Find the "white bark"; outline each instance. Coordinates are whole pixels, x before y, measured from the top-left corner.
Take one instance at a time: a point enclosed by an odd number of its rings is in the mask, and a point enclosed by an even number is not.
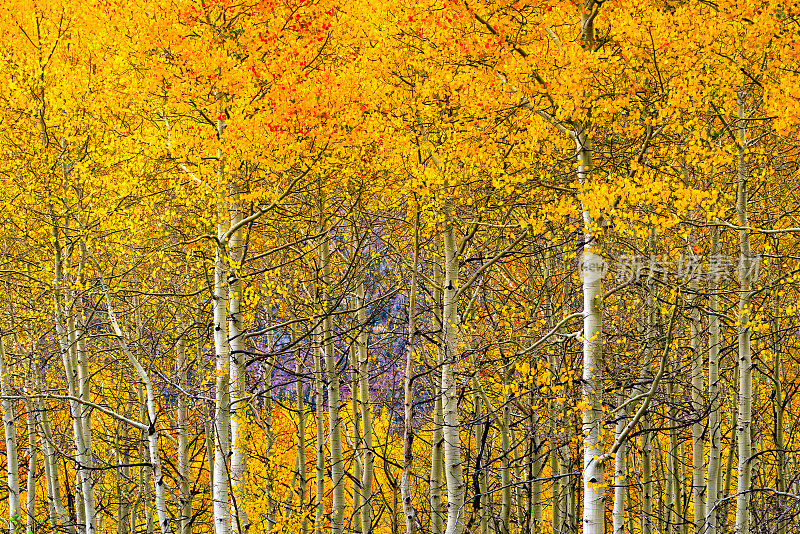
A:
[[[432,417],[433,421],[433,426],[431,452],[431,468],[429,484],[431,515],[431,534],[441,534],[443,530],[444,509],[442,496],[443,446],[443,408],[442,397],[440,393],[440,384],[434,376],[432,387],[434,405]],[[434,266],[434,331],[439,332],[443,331],[442,301],[443,297],[442,287],[443,278],[441,265],[437,261]],[[441,369],[444,359],[443,343],[440,342],[437,353],[436,367]],[[437,243],[441,244],[441,241],[437,239]]]
[[[26,534],[35,534],[36,529],[35,512],[35,491],[38,449],[36,441],[36,424],[35,417],[36,415],[33,403],[30,399],[26,399],[27,419],[28,445],[28,465],[27,476],[26,499]]]
[[[240,274],[241,263],[243,259],[242,254],[241,230],[235,230],[231,235],[228,247],[231,269],[228,277],[229,287],[228,303],[229,302],[228,331],[230,350],[230,393],[231,399],[230,422],[231,444],[230,475],[231,491],[233,499],[233,530],[239,533],[246,533],[249,527],[249,520],[243,506],[245,499],[245,477],[247,458],[246,444],[242,428],[246,415],[245,364],[245,339],[242,327],[241,300],[242,284]],[[230,204],[230,228],[235,228],[241,223],[242,216],[238,203],[238,192],[235,187],[231,185]],[[271,524],[269,518],[267,524]]]
[[[323,297],[322,339],[327,379],[328,395],[328,413],[330,433],[329,438],[332,487],[331,524],[332,534],[340,534],[343,530],[345,507],[344,464],[342,457],[340,402],[339,385],[339,377],[334,354],[332,312],[332,300],[329,294],[329,289],[331,282],[331,267],[329,238],[325,234],[320,249],[320,261],[322,269]],[[323,233],[327,229],[323,222]]]
[[[359,284],[357,291],[356,305],[358,309],[358,322],[361,327],[357,341],[359,362],[358,379],[361,410],[361,417],[363,428],[363,439],[362,460],[363,468],[361,484],[362,492],[362,534],[373,534],[372,484],[373,480],[373,435],[369,369],[368,346],[367,313],[365,305],[365,290],[363,284]]]
[[[350,349],[351,385],[351,410],[353,425],[353,429],[352,444],[354,456],[353,460],[352,487],[352,513],[350,519],[350,525],[351,531],[355,534],[361,534],[362,524],[362,489],[361,484],[362,476],[362,462],[359,456],[359,451],[361,444],[361,431],[360,398],[358,387],[358,350],[356,344],[351,344]]]
[[[419,206],[417,206],[414,225],[414,247],[411,271],[411,280],[408,305],[408,325],[406,355],[404,378],[404,406],[403,469],[401,483],[401,494],[406,522],[406,534],[415,534],[417,529],[417,520],[413,502],[412,486],[410,482],[413,459],[414,421],[414,405],[412,377],[414,372],[416,329],[416,308],[417,274],[419,251]]]
[[[593,269],[603,261],[601,256],[595,252],[596,245],[592,231],[594,223],[588,210],[584,207],[583,292],[584,308],[582,398],[590,407],[583,412],[582,426],[584,437],[583,480],[584,496],[583,529],[584,534],[603,534],[605,529],[604,514],[604,480],[603,465],[596,460],[601,454],[600,446],[601,402],[602,389],[600,372],[602,351],[602,325],[601,312],[602,302],[601,277]],[[578,171],[578,181],[584,183],[592,169],[592,151],[589,138],[584,131],[579,130],[575,136],[579,164]]]
[[[299,348],[295,352],[295,372],[297,379],[295,385],[296,391],[298,418],[298,437],[296,453],[296,461],[298,480],[298,494],[302,516],[300,534],[307,534],[308,530],[307,520],[304,511],[307,495],[306,451],[305,428],[306,424],[305,413],[303,383],[302,377],[304,377],[302,357]],[[292,341],[293,345],[297,343],[297,336],[296,331],[292,328]]]
[[[705,534],[719,534],[719,516],[718,503],[720,498],[722,418],[720,412],[722,408],[722,396],[719,385],[719,351],[721,342],[719,312],[719,299],[716,281],[712,277],[709,281],[709,314],[708,318],[709,328],[709,339],[708,396],[710,405],[708,420],[708,428],[710,447],[706,482],[707,486],[706,493],[708,504],[708,509],[706,516]],[[710,254],[712,258],[719,253],[719,232],[717,228],[712,228]]]
[[[458,334],[459,320],[457,312],[457,293],[459,281],[459,268],[458,247],[456,242],[454,226],[449,210],[446,206],[444,229],[444,259],[445,275],[443,293],[444,358],[441,369],[441,393],[443,397],[443,416],[444,470],[447,492],[447,519],[444,534],[461,534],[464,527],[463,515],[464,495],[464,484],[461,461],[460,424],[458,412],[458,386],[454,374],[454,369],[458,359]]]
[[[176,425],[178,433],[177,440],[177,457],[179,482],[178,507],[179,511],[177,525],[178,534],[192,534],[192,495],[190,489],[190,459],[188,433],[188,421],[189,415],[186,395],[180,392],[178,398],[178,409]],[[186,356],[186,340],[187,326],[181,311],[178,323],[178,338],[176,344],[176,365],[179,376],[179,383],[181,390],[188,391],[189,368]],[[180,307],[180,301],[175,303]]]
[[[316,509],[315,522],[315,534],[323,534],[325,512],[324,501],[325,491],[324,487],[325,467],[325,443],[324,420],[324,382],[322,360],[322,346],[320,328],[316,327],[313,334],[314,342],[313,350],[314,366],[315,404],[316,440],[316,468],[315,472],[316,488],[315,505]]]
[[[625,534],[625,496],[627,485],[627,442],[623,441],[618,449],[616,453],[614,467],[614,499],[612,516],[613,534]],[[618,440],[626,425],[627,415],[627,410],[624,408],[621,412],[616,414],[617,419],[615,429],[616,437]],[[620,389],[617,399],[620,404],[624,402],[625,396]]]
[[[744,157],[748,144],[746,138],[746,127],[744,105],[745,92],[743,88],[739,94],[738,127],[739,146],[738,157],[738,179],[736,211],[739,225],[740,263],[740,293],[738,327],[739,402],[737,430],[738,450],[738,473],[735,534],[747,534],[749,529],[749,509],[751,482],[751,468],[750,464],[752,452],[751,439],[751,416],[753,400],[752,382],[751,315],[752,283],[750,269],[752,260],[748,227],[748,191],[749,171]]]
[[[216,358],[216,368],[214,430],[215,439],[212,496],[215,534],[229,534],[231,526],[229,495],[230,491],[229,482],[228,460],[230,453],[230,377],[230,348],[228,330],[228,286],[227,251],[225,247],[225,239],[229,215],[224,183],[224,161],[222,150],[218,149],[217,243],[215,253],[213,309],[214,343]],[[218,132],[220,136],[225,126],[219,121]]]
[[[693,454],[692,459],[692,477],[694,512],[694,520],[695,532],[700,533],[704,527],[706,514],[705,451],[705,426],[702,422],[704,381],[703,370],[703,354],[700,343],[701,335],[700,312],[699,306],[693,306],[691,314],[691,343],[693,355],[691,373],[691,395],[693,416],[696,420],[692,425]],[[693,283],[693,289],[697,290],[697,284]]]
[[[0,333],[0,394],[4,397],[0,403],[5,434],[6,453],[9,518],[12,531],[21,528],[23,519],[20,498],[18,451],[17,434],[15,420],[16,415],[13,401],[9,398],[10,392],[9,373],[4,344],[2,335]]]

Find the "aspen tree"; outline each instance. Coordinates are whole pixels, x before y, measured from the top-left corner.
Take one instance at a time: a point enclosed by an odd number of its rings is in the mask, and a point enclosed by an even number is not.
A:
[[[710,405],[708,420],[710,449],[706,479],[706,492],[708,507],[705,518],[707,534],[718,534],[720,513],[718,509],[721,492],[720,483],[721,479],[722,425],[721,411],[723,406],[720,384],[720,354],[721,332],[719,314],[719,298],[716,277],[709,277],[708,288],[709,295],[708,300],[709,313],[708,318],[709,330],[708,363],[708,396]],[[712,227],[710,231],[711,235],[710,244],[710,254],[715,257],[719,252],[719,227]]]
[[[16,412],[13,402],[10,398],[11,393],[10,386],[8,364],[3,335],[0,335],[0,394],[3,398],[0,404],[2,408],[2,414],[5,436],[5,447],[7,463],[7,477],[9,512],[9,523],[12,531],[16,530],[23,520],[20,499],[18,452],[18,440],[16,426]]]
[[[368,348],[369,333],[368,329],[364,282],[358,284],[356,296],[357,320],[360,327],[357,339],[358,357],[358,383],[363,431],[363,439],[362,460],[363,468],[361,484],[362,494],[362,534],[373,534],[373,501],[372,486],[374,477],[373,466],[374,461],[373,438],[372,407],[370,396],[370,382]]]
[[[404,378],[404,406],[403,469],[401,484],[401,493],[406,524],[406,534],[415,534],[417,527],[417,519],[412,498],[411,472],[413,459],[414,423],[413,377],[416,353],[416,310],[417,274],[420,246],[419,239],[420,221],[419,204],[415,205],[414,224],[413,256],[411,270],[411,278],[408,301],[408,325],[406,355]]]
[[[229,302],[228,269],[226,264],[228,256],[225,244],[230,222],[229,205],[225,186],[226,180],[225,158],[221,146],[217,151],[217,188],[216,225],[217,241],[215,249],[213,299],[213,316],[214,344],[216,360],[215,410],[213,419],[215,440],[212,496],[215,534],[230,534],[231,524],[229,496],[230,492],[229,482],[230,476],[228,459],[231,451],[229,434],[230,428],[230,364],[229,321],[228,312]],[[223,120],[218,120],[216,126],[218,137],[222,137],[225,126]]]
[[[243,245],[239,230],[234,230],[228,243],[228,259],[230,263],[230,272],[228,276],[228,336],[231,357],[230,374],[231,405],[230,416],[231,445],[230,474],[235,521],[232,525],[234,531],[241,533],[248,532],[249,520],[243,506],[246,500],[245,487],[245,477],[247,457],[246,440],[241,428],[247,417],[247,401],[245,385],[245,333],[242,322],[241,300],[243,288],[241,277],[243,257],[242,251]],[[239,193],[236,185],[232,185],[229,199],[230,223],[231,230],[241,225],[242,215],[239,204]]]
[[[295,386],[296,406],[298,417],[296,455],[295,464],[297,471],[297,477],[298,485],[297,489],[302,517],[300,525],[300,534],[307,534],[308,528],[307,515],[304,510],[307,505],[307,496],[308,486],[306,464],[307,460],[306,453],[306,423],[304,383],[302,379],[305,375],[303,358],[299,347],[293,351],[296,381]],[[296,328],[292,325],[290,332],[292,346],[298,347],[298,334]],[[295,312],[291,308],[290,315],[292,321],[296,320]]]
[[[331,507],[331,522],[333,534],[340,534],[343,530],[345,506],[344,479],[344,466],[341,441],[342,425],[340,410],[339,377],[334,356],[333,325],[331,315],[333,311],[333,300],[330,295],[332,282],[328,221],[325,214],[325,201],[322,196],[320,184],[319,219],[321,242],[318,248],[318,260],[321,270],[317,290],[319,295],[322,313],[320,334],[325,365],[328,401],[329,440],[333,499]]]
[[[752,422],[751,417],[753,401],[752,350],[751,344],[752,316],[752,278],[751,267],[752,261],[748,217],[748,186],[750,173],[747,152],[750,146],[747,137],[747,122],[745,105],[748,89],[742,88],[738,91],[737,152],[737,190],[736,211],[739,228],[740,259],[739,264],[739,315],[737,320],[738,332],[739,400],[737,430],[738,452],[738,472],[735,534],[747,534],[749,527],[749,505],[750,501],[752,441],[751,434]]]
[[[324,398],[325,378],[323,370],[323,358],[322,349],[323,343],[320,325],[315,325],[313,333],[313,345],[315,400],[316,444],[316,463],[315,472],[316,488],[315,507],[316,511],[315,518],[315,533],[320,534],[324,531],[325,503],[325,446],[324,417]]]
[[[33,408],[32,400],[28,398],[25,401],[27,416],[28,452],[28,462],[26,492],[26,534],[35,534],[36,530],[36,479],[38,448],[36,442],[36,431],[35,412]]]
[[[429,480],[429,486],[431,513],[431,523],[430,528],[432,534],[442,534],[443,530],[444,506],[442,495],[443,452],[443,408],[440,384],[435,375],[432,381],[432,391],[434,402],[432,417],[431,469]],[[442,247],[441,236],[436,236],[437,253],[433,268],[434,300],[434,332],[443,332],[443,271],[440,260]],[[444,357],[443,344],[440,338],[437,347],[435,369],[441,369]]]

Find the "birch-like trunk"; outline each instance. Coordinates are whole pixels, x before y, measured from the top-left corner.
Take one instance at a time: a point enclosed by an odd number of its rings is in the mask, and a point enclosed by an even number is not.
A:
[[[230,417],[231,448],[230,471],[230,479],[233,508],[233,521],[232,528],[237,532],[243,534],[247,532],[249,527],[249,520],[243,506],[245,499],[245,477],[247,457],[246,444],[242,427],[245,421],[247,404],[245,385],[245,337],[242,329],[241,298],[242,286],[240,272],[242,259],[242,247],[241,230],[235,230],[229,239],[228,249],[231,268],[228,278],[229,289],[228,300],[229,311],[228,320],[228,338],[230,349],[230,375],[229,382],[231,402]],[[229,211],[231,228],[238,226],[242,219],[238,203],[238,193],[235,186],[231,186]],[[268,516],[267,523],[269,529],[272,523],[272,518]]]
[[[431,452],[431,467],[429,483],[431,514],[431,534],[443,534],[443,521],[445,512],[442,496],[443,454],[443,406],[440,388],[440,382],[434,377],[431,388],[434,401],[432,417],[433,426]],[[443,332],[443,318],[442,314],[443,304],[443,273],[439,262],[434,262],[434,332]],[[436,361],[436,369],[442,369],[444,358],[443,343],[439,342]],[[441,245],[441,240],[437,239],[437,243]]]
[[[719,384],[719,353],[721,340],[719,310],[719,297],[717,291],[717,281],[714,277],[710,277],[708,282],[709,302],[709,313],[708,317],[709,335],[708,393],[709,403],[708,428],[710,447],[706,483],[706,493],[708,504],[708,510],[706,514],[706,524],[704,534],[719,534],[719,500],[721,496],[720,488],[721,472],[721,456],[722,420],[721,416],[722,402],[722,396]],[[715,257],[719,252],[719,229],[712,226],[710,253],[711,257]]]
[[[178,487],[178,509],[177,528],[178,534],[192,534],[192,494],[190,490],[190,461],[188,431],[188,424],[189,415],[186,396],[183,392],[188,391],[189,367],[186,356],[186,340],[187,326],[181,313],[178,323],[178,338],[176,344],[176,365],[179,377],[179,385],[182,391],[178,394],[177,429],[177,457],[179,482]]]
[[[627,484],[627,441],[623,440],[615,456],[614,469],[614,499],[612,516],[613,534],[625,534],[625,496]],[[618,438],[625,428],[627,419],[627,410],[624,408],[621,412],[616,414],[617,419],[615,427],[615,437]],[[620,388],[617,399],[618,404],[622,404],[625,400],[625,396]]]
[[[706,510],[705,453],[705,426],[702,420],[702,416],[704,412],[703,399],[704,383],[703,368],[704,360],[700,342],[701,337],[700,306],[692,306],[690,327],[692,354],[691,381],[691,398],[694,421],[692,425],[692,442],[693,446],[692,463],[692,478],[694,513],[694,526],[696,534],[702,533],[705,524]],[[696,281],[692,286],[696,292],[697,288]]]
[[[314,366],[315,401],[316,435],[316,468],[315,472],[316,488],[315,505],[316,509],[315,522],[315,534],[323,534],[324,530],[325,505],[324,501],[325,493],[325,443],[324,420],[324,381],[322,361],[322,345],[320,328],[316,327],[313,334],[314,344],[313,350]]]
[[[298,494],[302,516],[300,528],[300,534],[307,534],[308,530],[308,526],[305,512],[307,487],[305,427],[306,423],[305,418],[305,413],[303,383],[302,377],[304,376],[302,357],[299,348],[295,352],[295,371],[297,379],[295,384],[296,390],[298,418],[298,438],[297,445],[296,460],[298,479]],[[297,343],[297,332],[292,328],[292,341],[293,345]]]
[[[355,343],[350,346],[351,390],[351,413],[353,424],[353,432],[352,441],[353,449],[352,496],[352,513],[350,519],[350,528],[353,534],[361,534],[362,524],[362,490],[361,483],[363,475],[362,462],[359,451],[361,446],[361,430],[360,397],[358,387],[358,349]]]
[[[501,376],[504,393],[502,411],[499,427],[501,449],[502,453],[500,460],[501,503],[499,520],[501,534],[508,534],[510,530],[510,520],[512,504],[511,470],[510,465],[511,453],[510,405],[512,401],[510,378],[510,362],[506,361],[502,363]],[[536,483],[532,483],[532,496],[531,511],[532,517],[531,534],[537,534],[536,514],[541,521],[541,500],[539,500],[538,511],[534,504],[536,489]],[[535,437],[529,447],[529,457],[530,479],[534,478],[538,469],[538,461],[535,443]],[[535,411],[531,412],[531,432],[535,432],[537,421]],[[542,486],[539,482],[539,491]]]
[[[605,525],[604,516],[604,479],[603,466],[595,460],[601,455],[600,444],[600,431],[602,415],[601,401],[602,391],[601,381],[602,331],[601,309],[602,305],[601,275],[597,270],[603,261],[601,256],[595,252],[596,246],[592,229],[594,222],[588,210],[584,206],[583,297],[584,305],[582,399],[588,406],[583,413],[582,427],[584,435],[583,482],[584,495],[583,528],[584,534],[604,534]],[[592,150],[589,137],[584,130],[578,130],[575,135],[578,158],[578,180],[582,185],[587,180],[592,168]]]
[[[7,476],[9,519],[12,531],[16,530],[17,526],[21,526],[23,522],[20,498],[18,451],[18,442],[16,426],[16,415],[13,401],[8,398],[11,393],[10,389],[9,374],[4,344],[2,335],[0,335],[0,393],[3,397],[0,403],[5,434],[7,469]]]
[[[746,137],[745,100],[746,94],[745,89],[739,89],[738,128],[737,197],[736,210],[739,227],[740,258],[739,263],[740,297],[739,304],[738,331],[739,401],[737,430],[738,450],[738,473],[735,534],[747,534],[749,527],[749,509],[751,482],[751,473],[750,464],[752,452],[751,439],[751,416],[753,400],[752,383],[751,316],[752,284],[751,264],[752,260],[748,224],[748,193],[749,169],[745,160],[748,143]]]
[[[26,399],[28,443],[28,465],[26,495],[26,534],[35,534],[36,529],[35,502],[35,491],[38,449],[36,441],[36,413],[31,399]]]
[[[221,148],[217,152],[218,164],[217,233],[217,243],[215,253],[213,297],[213,318],[216,367],[214,430],[215,441],[212,495],[215,534],[229,534],[231,529],[230,505],[229,500],[230,493],[229,480],[230,476],[228,459],[231,451],[229,434],[231,410],[230,405],[230,375],[231,359],[230,355],[228,305],[229,307],[227,253],[224,242],[229,218],[228,203],[224,182],[225,176],[225,162]],[[218,135],[222,135],[224,127],[220,120],[217,125]]]
[[[415,534],[417,529],[417,521],[416,514],[413,504],[413,489],[411,483],[411,474],[413,460],[414,418],[413,377],[415,362],[416,322],[416,306],[417,274],[419,251],[419,206],[417,206],[414,223],[414,246],[411,271],[411,280],[408,305],[408,325],[406,355],[404,375],[404,394],[403,469],[401,481],[401,495],[406,523],[406,534]]]
[[[369,335],[367,321],[367,313],[365,305],[365,289],[363,283],[358,285],[356,304],[358,310],[358,322],[361,326],[357,340],[359,365],[358,374],[358,382],[363,430],[363,441],[362,456],[363,470],[361,483],[362,493],[362,534],[373,534],[373,509],[372,494],[374,453],[373,444],[372,405],[370,394],[370,384],[368,350],[368,341]]]
[[[459,268],[458,247],[456,242],[454,226],[449,208],[445,208],[444,237],[444,264],[445,272],[443,294],[444,359],[441,368],[441,393],[443,397],[443,418],[444,470],[447,492],[447,520],[444,534],[461,534],[463,527],[464,484],[461,461],[460,424],[458,412],[458,385],[455,378],[455,368],[458,358],[458,334],[459,320],[457,312],[457,293],[459,281]]]
[[[318,289],[322,299],[322,347],[324,355],[328,398],[329,439],[331,470],[332,497],[331,512],[331,524],[332,534],[342,534],[343,528],[346,502],[345,497],[344,464],[342,456],[339,375],[334,354],[332,313],[333,303],[330,293],[330,289],[332,281],[331,270],[330,238],[327,234],[328,229],[324,214],[324,201],[320,195],[320,228],[323,235],[318,255],[321,268],[321,281],[322,287]]]

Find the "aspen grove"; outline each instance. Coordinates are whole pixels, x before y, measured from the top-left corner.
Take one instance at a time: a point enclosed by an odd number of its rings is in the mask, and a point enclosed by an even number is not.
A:
[[[800,2],[793,0],[9,0],[0,5],[0,397],[5,446],[0,448],[0,530],[13,534],[393,534],[787,534],[800,532]]]

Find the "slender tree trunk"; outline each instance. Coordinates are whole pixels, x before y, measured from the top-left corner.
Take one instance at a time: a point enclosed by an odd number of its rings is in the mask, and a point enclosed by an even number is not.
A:
[[[614,467],[614,501],[612,517],[613,529],[613,534],[625,534],[625,496],[627,484],[627,441],[623,441],[616,453]],[[619,437],[622,433],[626,425],[627,419],[627,409],[623,409],[621,412],[617,413],[617,419],[615,429],[615,437]],[[625,396],[621,388],[617,397],[617,403],[622,404],[625,400]]]
[[[443,530],[444,507],[442,496],[443,442],[443,405],[439,382],[434,378],[432,382],[432,392],[434,403],[432,416],[433,422],[431,453],[431,468],[429,485],[431,512],[431,534],[442,534]],[[434,262],[434,332],[441,332],[443,328],[443,319],[442,312],[443,293],[441,289],[443,285],[442,269],[438,262]],[[436,369],[441,369],[444,359],[443,343],[440,341],[437,352]],[[441,247],[441,241],[437,238],[437,242]]]
[[[227,196],[225,192],[225,162],[221,148],[217,152],[218,163],[217,240],[215,255],[213,310],[214,340],[216,367],[214,430],[215,439],[213,484],[212,489],[213,515],[216,534],[230,534],[231,524],[229,496],[230,492],[229,481],[230,475],[228,462],[231,450],[229,437],[231,409],[230,402],[230,370],[231,364],[228,309],[229,303],[228,285],[227,252],[224,241],[228,228],[229,217]],[[224,129],[222,122],[218,120],[217,129],[220,137]]]
[[[228,247],[231,268],[228,277],[229,290],[228,299],[229,312],[228,317],[228,340],[230,347],[230,375],[229,382],[231,402],[230,419],[231,445],[230,478],[233,509],[232,528],[240,534],[246,533],[249,528],[249,520],[244,509],[246,483],[245,476],[247,460],[246,439],[242,428],[245,422],[247,409],[245,382],[245,340],[242,322],[241,303],[242,284],[240,274],[243,246],[239,229],[232,233]],[[231,186],[229,213],[231,229],[242,221],[236,186]],[[267,521],[268,531],[272,524],[271,509]]]
[[[668,411],[670,426],[668,434],[668,446],[667,477],[669,492],[668,490],[669,498],[667,501],[667,533],[672,534],[678,532],[677,522],[682,516],[679,512],[682,500],[681,491],[681,483],[679,475],[678,441],[677,424],[678,412],[677,408],[674,404],[669,407]],[[669,398],[675,398],[675,386],[674,381],[670,381],[667,386],[667,393]]]
[[[717,281],[712,277],[708,281],[709,301],[709,348],[708,394],[709,400],[708,428],[710,447],[706,483],[706,494],[708,502],[708,510],[706,514],[706,534],[719,534],[719,515],[718,504],[721,497],[720,487],[721,473],[721,446],[722,429],[721,422],[722,396],[719,385],[719,352],[721,340],[719,314],[719,297],[717,293]],[[717,227],[712,227],[710,253],[712,258],[719,253],[719,231]]]
[[[584,435],[583,484],[584,494],[583,534],[604,534],[605,527],[604,514],[604,479],[603,466],[594,460],[600,456],[601,399],[602,391],[601,383],[602,331],[601,309],[602,303],[601,276],[597,270],[603,261],[601,256],[595,252],[597,245],[591,230],[594,223],[588,210],[584,209],[583,293],[584,301],[583,354],[582,399],[589,406],[584,410],[582,426]],[[578,154],[578,179],[580,183],[585,183],[592,168],[592,150],[589,138],[584,131],[580,130],[575,135]]]
[[[408,313],[408,325],[406,355],[404,375],[404,402],[403,469],[401,481],[401,494],[406,522],[406,534],[415,534],[417,529],[417,521],[416,514],[413,504],[413,489],[411,482],[413,463],[414,417],[413,378],[415,364],[416,320],[416,306],[417,274],[419,251],[419,206],[417,206],[414,223],[414,247],[411,272],[411,283],[409,292]]]
[[[641,530],[642,534],[651,534],[653,531],[653,495],[652,450],[652,435],[650,431],[650,418],[642,417],[642,432],[641,439],[642,447],[641,451],[642,459],[642,505]]]
[[[356,344],[352,344],[350,348],[351,384],[351,409],[353,424],[353,467],[352,482],[353,486],[352,495],[351,531],[355,534],[361,534],[362,524],[362,497],[363,491],[361,485],[363,475],[362,462],[359,451],[362,443],[361,432],[360,399],[358,387],[358,350]]]
[[[324,530],[324,522],[325,514],[324,501],[325,491],[324,487],[325,467],[325,442],[324,419],[324,381],[322,361],[322,344],[320,327],[316,327],[314,334],[314,346],[313,351],[314,359],[315,405],[316,431],[316,501],[315,530],[316,534],[322,534]]]
[[[102,283],[107,305],[108,317],[121,347],[138,376],[139,380],[145,391],[146,413],[148,424],[147,438],[149,455],[149,461],[152,472],[154,486],[155,506],[161,534],[172,534],[172,518],[169,518],[166,502],[166,494],[165,481],[161,468],[161,462],[159,452],[159,441],[157,431],[157,413],[154,388],[147,372],[134,353],[129,347],[113,310],[110,296],[104,282]],[[139,339],[141,339],[141,328],[139,328]]]
[[[332,281],[331,272],[330,245],[327,223],[324,217],[324,201],[320,194],[320,226],[323,236],[321,245],[319,249],[319,259],[322,271],[321,276],[322,287],[320,293],[322,297],[323,312],[322,325],[322,341],[325,360],[325,368],[327,375],[329,434],[332,494],[331,522],[332,534],[341,534],[343,530],[345,507],[344,466],[342,456],[339,376],[334,353],[332,314],[333,301],[330,295],[330,289]]]
[[[300,528],[300,534],[308,534],[308,529],[306,514],[303,512],[306,506],[307,492],[306,454],[305,429],[306,424],[305,413],[303,383],[302,377],[304,376],[303,363],[299,348],[295,352],[295,371],[297,378],[295,385],[296,390],[298,417],[298,437],[296,457],[296,463],[298,470],[298,494],[302,516]],[[293,328],[292,333],[292,341],[294,345],[297,341],[297,334]]]
[[[21,527],[23,519],[20,501],[19,469],[18,458],[18,442],[16,426],[16,412],[13,401],[7,397],[11,394],[8,367],[3,339],[0,334],[0,393],[4,397],[0,403],[5,434],[7,469],[7,476],[9,519],[13,531],[17,531],[17,526]]]
[[[193,510],[189,479],[191,475],[190,470],[190,462],[188,434],[188,424],[189,415],[186,396],[183,392],[188,390],[189,367],[186,356],[186,338],[187,328],[182,314],[178,324],[178,338],[176,344],[176,365],[179,377],[179,384],[182,391],[178,395],[177,429],[178,433],[177,440],[177,457],[179,482],[178,487],[178,511],[177,530],[179,534],[192,534],[192,518]]]
[[[365,304],[365,289],[363,283],[358,285],[356,304],[358,308],[358,322],[361,326],[358,339],[359,368],[358,377],[361,408],[361,416],[363,427],[363,450],[362,455],[363,471],[361,484],[363,501],[362,518],[362,533],[367,534],[373,534],[373,511],[372,494],[373,472],[373,435],[368,352],[368,337],[367,314]]]
[[[739,93],[738,128],[739,145],[738,162],[738,180],[736,209],[739,226],[740,261],[739,266],[740,293],[738,327],[739,400],[737,432],[738,448],[738,473],[735,534],[747,534],[749,529],[749,509],[751,482],[751,471],[750,464],[752,452],[751,439],[751,413],[753,401],[752,388],[751,315],[752,284],[750,271],[752,262],[749,236],[747,207],[749,171],[745,156],[748,145],[746,138],[745,107],[744,102],[745,92],[743,88]]]
[[[777,326],[779,309],[776,311],[773,327],[774,344],[773,349],[773,381],[775,385],[774,390],[773,408],[774,412],[774,442],[776,450],[776,463],[775,486],[777,491],[782,493],[787,491],[785,471],[786,455],[783,424],[785,411],[783,396],[783,384],[781,364],[782,352]],[[777,534],[786,534],[788,522],[785,518],[779,518]],[[785,512],[786,508],[781,499],[781,504],[778,508],[779,512]],[[776,308],[778,306],[776,297]]]
[[[692,306],[690,330],[691,334],[692,357],[691,378],[691,389],[692,409],[694,420],[692,427],[692,442],[693,446],[692,461],[692,479],[694,510],[694,527],[697,534],[701,533],[705,524],[706,508],[705,457],[705,427],[702,418],[704,412],[703,399],[704,384],[703,367],[703,353],[700,342],[701,335],[700,312],[699,305]],[[693,285],[693,289],[697,290],[696,281]],[[696,295],[694,299],[700,299]]]
[[[464,484],[461,461],[460,426],[458,411],[458,387],[454,373],[459,354],[458,347],[458,336],[457,291],[459,283],[459,260],[454,228],[449,209],[446,208],[444,231],[445,275],[443,297],[444,357],[441,369],[441,385],[443,400],[444,427],[443,431],[445,474],[447,493],[447,518],[445,534],[461,534],[463,527]]]
[[[28,465],[26,495],[26,534],[35,534],[36,530],[35,501],[35,493],[38,450],[35,437],[36,435],[36,412],[33,403],[30,399],[26,399],[28,442]]]

